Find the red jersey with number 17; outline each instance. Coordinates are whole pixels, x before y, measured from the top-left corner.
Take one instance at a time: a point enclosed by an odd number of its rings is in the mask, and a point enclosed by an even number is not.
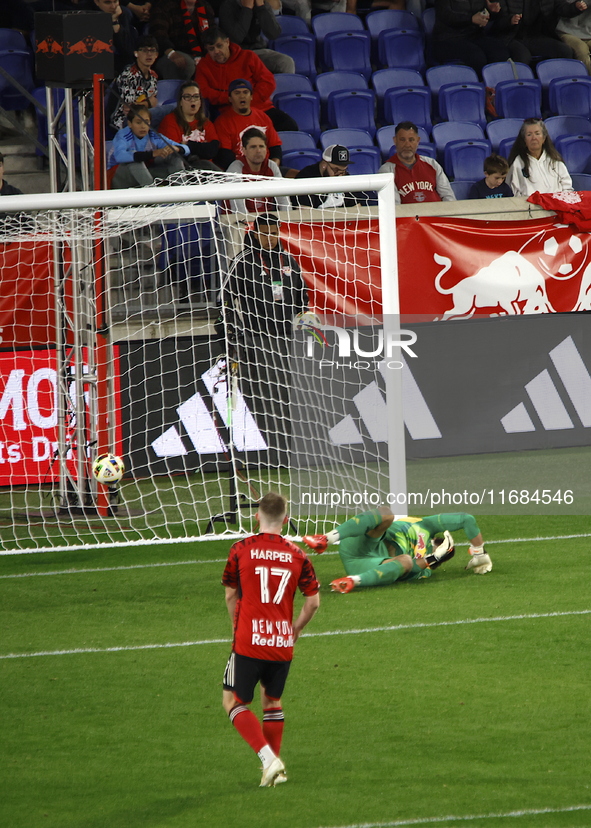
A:
[[[242,540],[232,546],[222,579],[222,585],[238,590],[238,599],[234,620],[234,632],[233,649],[237,654],[253,658],[274,661],[291,661],[293,654],[293,606],[296,587],[307,597],[318,593],[319,585],[312,564],[301,549],[280,535],[261,533]]]

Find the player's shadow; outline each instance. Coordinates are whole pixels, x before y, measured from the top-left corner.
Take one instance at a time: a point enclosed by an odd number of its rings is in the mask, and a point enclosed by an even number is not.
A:
[[[187,811],[193,811],[198,825],[198,809],[203,803],[196,797],[179,797],[147,801],[138,797],[138,808],[127,808],[117,812],[106,808],[104,814],[96,815],[89,819],[85,819],[75,823],[75,828],[149,828],[162,825],[177,816]]]

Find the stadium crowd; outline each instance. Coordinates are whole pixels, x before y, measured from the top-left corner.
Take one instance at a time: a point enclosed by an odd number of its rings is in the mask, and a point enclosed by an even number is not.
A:
[[[434,6],[424,6],[424,0],[360,3],[265,0],[154,0],[145,3],[122,0],[15,0],[0,12],[0,63],[10,71],[10,53],[27,50],[33,63],[35,11],[95,10],[111,16],[116,75],[107,92],[108,164],[112,186],[137,186],[182,167],[293,177],[392,172],[401,203],[504,196],[591,187],[591,58],[591,13],[584,0],[434,0]],[[122,174],[124,164],[144,165],[142,176]],[[129,126],[134,119],[142,135],[138,139]],[[0,92],[0,106],[5,106],[5,86]]]

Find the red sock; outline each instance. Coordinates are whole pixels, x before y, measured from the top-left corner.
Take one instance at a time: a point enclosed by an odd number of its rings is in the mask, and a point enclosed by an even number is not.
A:
[[[263,711],[263,724],[262,731],[269,745],[275,754],[279,757],[284,727],[284,716],[281,706],[274,708],[269,708]]]
[[[238,705],[231,710],[229,714],[230,720],[242,737],[257,754],[267,743],[267,742],[262,730],[260,723],[255,715],[245,705]]]

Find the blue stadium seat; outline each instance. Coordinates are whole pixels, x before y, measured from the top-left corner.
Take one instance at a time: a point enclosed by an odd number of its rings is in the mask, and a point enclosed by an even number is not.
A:
[[[296,150],[284,153],[282,157],[282,166],[300,170],[307,166],[315,163],[321,160],[322,154],[319,149],[307,149],[305,150]]]
[[[497,151],[500,156],[508,159],[516,138],[508,137],[501,140]]]
[[[548,101],[550,111],[558,115],[579,115],[587,118],[591,116],[591,79],[588,75],[584,77],[560,78],[550,81],[548,92]]]
[[[419,70],[392,67],[375,71],[372,76],[371,83],[376,92],[378,100],[378,105],[377,114],[378,120],[383,120],[383,99],[386,92],[390,89],[400,87],[416,87],[424,85],[424,80]]]
[[[327,69],[358,72],[368,79],[372,76],[372,68],[370,55],[371,39],[369,33],[364,31],[355,31],[353,32],[338,32],[327,34],[324,40],[324,63]]]
[[[425,34],[428,39],[431,36],[433,32],[435,21],[435,10],[433,6],[425,8],[422,15],[422,23]]]
[[[318,92],[288,92],[275,95],[274,100],[275,106],[281,110],[288,113],[296,122],[300,131],[309,133],[317,140],[320,134],[320,100]]]
[[[417,154],[427,156],[433,158],[435,161],[437,158],[437,151],[435,145],[431,143],[420,143],[417,150]]]
[[[360,129],[344,128],[346,129],[330,129],[323,132],[320,137],[320,144],[323,149],[335,144],[339,144],[348,148],[355,147],[374,147],[372,136],[364,130]]]
[[[432,129],[432,136],[441,160],[443,158],[444,150],[446,145],[451,141],[470,140],[477,140],[485,138],[482,128],[477,124],[466,122],[450,122],[452,121],[435,124]]]
[[[581,134],[591,134],[591,121],[585,117],[579,116],[553,116],[545,119],[545,124],[552,141],[556,142],[557,138],[564,135]]]
[[[367,79],[362,75],[358,73],[347,71],[335,71],[319,74],[316,78],[316,88],[320,95],[321,102],[326,103],[330,93],[338,91],[367,90],[368,86]]]
[[[164,224],[165,232],[162,238],[162,248],[158,258],[158,266],[161,271],[169,273],[172,282],[178,291],[180,296],[186,296],[193,284],[202,289],[206,284],[205,280],[212,277],[217,265],[217,258],[213,241],[213,229],[211,223],[207,222],[181,224]]]
[[[474,181],[468,180],[454,180],[451,184],[452,189],[457,200],[468,200],[470,190],[473,185]]]
[[[485,107],[485,89],[484,84],[478,83],[444,84],[439,90],[439,112],[442,118],[452,121],[465,121],[478,124],[484,128],[486,124]]]
[[[281,26],[281,35],[288,35],[309,34],[310,30],[304,19],[298,16],[292,15],[277,15],[275,18],[276,22]]]
[[[573,185],[573,189],[580,191],[591,191],[591,175],[587,174],[578,174],[576,173],[571,175]]]
[[[389,90],[384,97],[384,116],[387,122],[397,124],[403,121],[411,121],[417,125],[422,126],[429,131],[432,123],[431,114],[431,94],[427,87],[402,87]]]
[[[526,79],[534,79],[534,74],[532,69],[527,64],[516,62],[503,61],[484,65],[482,72],[483,81],[487,87],[495,87],[499,82],[506,81]]]
[[[288,73],[279,73],[274,75],[276,85],[276,89],[271,97],[273,100],[274,94],[285,92],[310,91],[314,91],[312,81],[304,75],[296,73],[292,74]]]
[[[330,93],[337,91],[368,90],[368,83],[366,78],[362,75],[358,73],[345,71],[334,71],[319,74],[316,79],[316,88],[320,94],[321,104],[321,119],[323,123],[329,122],[330,118],[328,110],[328,98]]]
[[[444,166],[449,178],[474,181],[481,179],[484,175],[483,170],[484,161],[491,153],[491,143],[486,139],[476,139],[472,140],[451,141],[446,145],[444,153]]]
[[[591,135],[586,135],[576,135],[562,136],[557,139],[556,146],[562,157],[570,173],[578,173],[591,174]]]
[[[439,92],[442,86],[450,84],[465,83],[478,83],[478,77],[476,72],[470,67],[459,64],[445,64],[443,65],[433,66],[427,69],[425,74],[427,84],[432,92],[432,107],[434,116],[446,119],[439,110]]]
[[[425,65],[423,34],[416,30],[391,29],[380,33],[378,40],[378,53],[379,61],[382,66],[412,68],[422,71]]]
[[[413,29],[420,31],[421,25],[420,21],[410,11],[384,9],[370,12],[365,19],[366,26],[371,35],[373,41],[377,41],[380,33],[386,30],[395,28],[408,30]]]
[[[356,15],[340,12],[333,12],[314,16],[311,22],[312,30],[316,37],[318,45],[322,47],[325,37],[332,33],[350,33],[356,31],[365,32],[362,20]]]
[[[558,59],[549,59],[538,62],[536,66],[536,73],[539,80],[541,81],[543,89],[548,89],[550,82],[555,79],[562,78],[585,77],[589,76],[586,68],[582,61],[572,59],[560,58]]]
[[[329,124],[335,128],[360,128],[374,135],[376,130],[375,121],[375,104],[376,100],[374,90],[361,90],[341,91],[329,93],[327,109]]]
[[[394,141],[395,125],[387,125],[379,128],[376,133],[376,141],[381,152],[384,161],[388,159],[394,152]],[[419,147],[427,146],[435,148],[435,145],[430,143],[430,137],[428,132],[424,128],[419,126],[418,128],[420,141]]]
[[[274,40],[269,43],[269,47],[284,54],[291,56],[295,63],[296,73],[304,75],[312,79],[316,77],[317,73],[315,58],[316,46],[315,36],[311,35],[297,34],[299,35],[283,35]]]
[[[30,51],[1,48],[0,53],[0,66],[30,92],[35,88],[32,71],[32,55]],[[29,100],[22,95],[4,76],[0,76],[0,106],[8,110],[18,110],[26,108],[29,104]]]
[[[23,34],[15,29],[4,28],[0,28],[0,50],[29,51],[29,46]]]
[[[302,131],[280,131],[278,134],[281,140],[283,153],[294,150],[299,150],[316,149],[316,141],[310,134]]]
[[[541,98],[542,88],[541,81],[534,79],[503,81],[497,84],[496,89],[495,105],[499,116],[505,118],[509,117],[522,118],[541,118]]]
[[[350,158],[354,166],[348,170],[352,174],[376,174],[382,162],[379,148],[375,147],[356,147],[350,148]]]
[[[524,121],[518,118],[508,118],[506,119],[500,119],[489,122],[486,127],[486,132],[492,146],[493,152],[497,152],[501,141],[509,138],[514,141]]]
[[[171,103],[177,103],[178,99],[178,91],[183,81],[182,79],[164,79],[157,82],[157,97],[159,105],[165,105]]]
[[[425,74],[426,82],[430,89],[434,98],[438,97],[440,89],[443,85],[469,83],[478,83],[479,81],[477,74],[471,67],[459,64],[446,64],[428,68]]]

